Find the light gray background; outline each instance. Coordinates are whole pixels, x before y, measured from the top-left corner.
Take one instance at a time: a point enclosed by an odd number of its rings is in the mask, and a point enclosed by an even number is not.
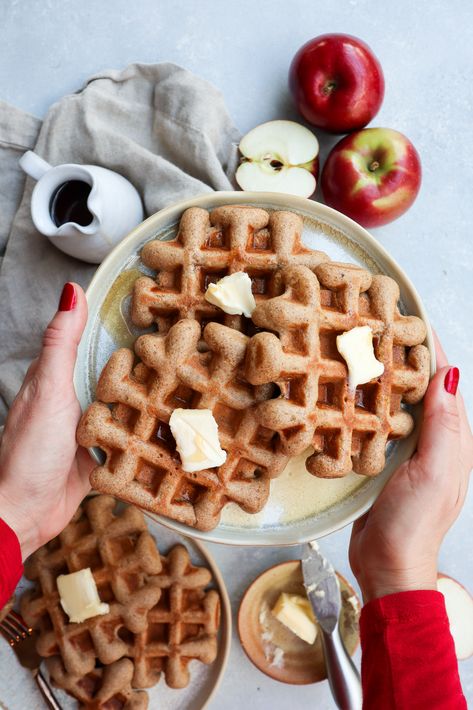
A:
[[[287,71],[294,52],[308,39],[324,32],[348,32],[366,40],[382,63],[386,80],[386,98],[374,124],[393,127],[407,134],[420,151],[424,172],[423,188],[413,208],[402,219],[372,232],[401,264],[416,285],[453,364],[461,366],[461,387],[473,414],[473,352],[472,315],[473,301],[471,193],[473,183],[472,124],[473,4],[468,0],[417,0],[398,0],[394,3],[365,0],[235,0],[228,2],[213,0],[0,0],[0,98],[42,117],[52,102],[80,87],[85,79],[104,68],[120,68],[131,62],[173,61],[203,76],[221,89],[236,124],[243,133],[260,122],[276,118],[297,118],[286,89]],[[235,636],[227,674],[212,709],[238,710],[251,704],[252,710],[334,707],[326,682],[308,687],[286,686],[266,678],[248,662]],[[236,613],[243,591],[256,574],[278,561],[297,556],[297,549],[233,549],[211,546],[226,579]],[[460,518],[446,539],[441,552],[440,568],[473,590],[473,556],[471,540],[473,525],[473,499],[471,493]],[[352,580],[346,553],[349,533],[347,529],[324,540],[323,547],[343,574]],[[467,700],[473,703],[473,659],[459,664]],[[322,137],[324,153],[334,140]]]

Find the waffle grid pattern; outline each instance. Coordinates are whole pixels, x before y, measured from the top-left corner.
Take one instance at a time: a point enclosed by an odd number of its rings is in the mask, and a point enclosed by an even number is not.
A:
[[[163,570],[156,578],[156,582],[162,592],[160,602],[148,613],[148,625],[142,633],[135,636],[127,651],[127,655],[133,659],[135,668],[134,686],[144,688],[153,685],[153,676],[163,673],[168,685],[173,688],[182,688],[187,686],[190,679],[188,666],[190,659],[197,659],[206,664],[210,663],[215,659],[217,652],[217,633],[219,621],[219,596],[215,590],[203,591],[211,580],[211,573],[206,569],[192,566],[186,548],[177,544],[163,560]]]
[[[235,272],[245,271],[251,278],[253,292],[257,303],[276,294],[275,276],[279,269],[292,264],[302,264],[312,269],[329,258],[322,252],[308,249],[301,242],[303,222],[301,217],[291,212],[277,211],[269,215],[265,210],[244,206],[225,206],[209,211],[199,208],[191,208],[185,211],[181,219],[177,239],[170,241],[152,240],[142,250],[141,259],[146,266],[157,271],[156,280],[143,276],[135,282],[132,304],[132,320],[138,327],[148,327],[156,322],[159,333],[166,333],[174,323],[183,318],[196,320],[204,327],[208,321],[219,322],[250,335],[254,332],[250,318],[229,315],[205,300],[204,295],[209,284]]]
[[[320,477],[341,477],[353,470],[364,475],[376,475],[384,468],[386,444],[389,439],[408,436],[413,426],[412,416],[401,407],[401,402],[416,403],[423,397],[429,379],[429,353],[422,343],[425,337],[425,326],[419,318],[401,315],[398,308],[399,286],[387,276],[373,276],[357,266],[328,262],[318,266],[314,274],[304,267],[292,267],[282,272],[284,293],[259,305],[252,315],[255,324],[269,332],[256,334],[249,344],[246,362],[246,378],[254,384],[276,382],[281,392],[280,397],[259,404],[257,410],[261,425],[279,434],[278,449],[289,455],[297,455],[312,445],[316,452],[306,460],[307,471]],[[375,355],[385,366],[384,374],[374,382],[359,386],[354,393],[348,389],[347,368],[336,347],[336,336],[357,326],[367,325],[373,330]]]
[[[189,682],[188,662],[194,658],[210,664],[216,656],[219,618],[219,596],[215,590],[204,590],[212,580],[208,569],[192,567],[186,547],[177,544],[165,557],[160,555],[141,512],[130,506],[115,515],[116,500],[109,496],[98,496],[90,499],[79,509],[71,522],[59,536],[36,552],[29,561],[24,574],[36,582],[35,589],[26,591],[21,600],[21,611],[26,621],[38,631],[37,651],[44,658],[52,679],[58,686],[73,694],[87,708],[109,708],[112,701],[129,710],[147,708],[147,693],[133,691],[155,685],[163,672],[167,685],[184,688]],[[78,623],[70,623],[60,604],[56,581],[58,575],[75,571],[90,566],[102,600],[110,604],[110,613]]]
[[[242,369],[248,338],[241,333],[217,323],[209,323],[204,330],[205,352],[199,352],[200,325],[194,320],[181,320],[165,336],[150,334],[141,336],[134,346],[141,363],[133,369],[134,357],[132,351],[124,349],[115,352],[105,367],[97,389],[98,402],[94,402],[82,418],[78,431],[78,441],[85,446],[98,446],[106,452],[106,462],[92,472],[91,483],[97,489],[203,530],[211,529],[217,524],[224,504],[235,502],[248,512],[260,511],[268,498],[270,477],[279,474],[287,461],[287,456],[274,451],[271,443],[273,435],[262,428],[255,417],[254,404],[272,389],[254,388],[244,381]],[[170,416],[176,407],[211,409],[218,424],[220,443],[227,452],[227,461],[218,468],[189,473],[183,471],[168,424]],[[114,404],[111,411],[104,402]]]
[[[135,691],[131,685],[134,671],[132,660],[124,658],[102,668],[95,668],[90,672],[82,677],[67,673],[59,657],[52,657],[48,663],[48,669],[57,686],[63,689],[78,700],[80,710],[109,710],[109,708],[118,708],[122,710],[147,710],[149,704],[148,694],[144,691]]]
[[[90,481],[96,489],[203,531],[216,527],[225,504],[234,503],[250,514],[260,511],[268,500],[270,479],[281,474],[289,458],[312,446],[315,452],[305,461],[308,472],[321,477],[342,477],[352,470],[367,476],[377,475],[384,467],[388,440],[408,436],[414,421],[403,405],[420,402],[429,381],[429,353],[423,345],[425,326],[419,318],[401,315],[398,308],[399,286],[387,276],[374,276],[356,265],[332,263],[324,253],[307,249],[301,242],[303,219],[294,213],[228,205],[209,212],[193,207],[183,213],[176,239],[169,241],[152,240],[142,248],[142,262],[157,273],[154,280],[146,276],[136,280],[132,302],[132,318],[139,327],[157,326],[157,333],[139,337],[134,352],[123,349],[114,353],[101,374],[96,400],[85,413],[78,428],[78,442],[84,446],[98,446],[106,453],[105,463],[94,470]],[[217,421],[221,446],[228,452],[224,465],[193,473],[184,473],[168,424],[171,412],[180,407],[210,409]],[[336,335],[365,324],[373,330],[376,356],[385,366],[383,377],[349,392],[346,365],[336,347]],[[203,298],[208,284],[238,270],[250,275],[257,306],[251,319],[226,314]]]

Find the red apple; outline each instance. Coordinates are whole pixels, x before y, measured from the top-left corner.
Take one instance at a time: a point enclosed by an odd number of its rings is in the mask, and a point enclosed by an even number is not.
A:
[[[402,215],[413,203],[418,193],[421,182],[421,165],[419,156],[415,148],[406,136],[394,130],[385,128],[368,128],[349,135],[337,143],[328,156],[321,177],[321,185],[324,198],[327,204],[345,214],[364,226],[373,227],[384,225]]]
[[[301,47],[293,59],[289,74],[289,86],[299,111],[309,123],[332,133],[344,133],[363,128],[377,113],[384,97],[384,78],[380,64],[370,48],[362,41],[352,36],[343,34],[325,34],[311,40]]]

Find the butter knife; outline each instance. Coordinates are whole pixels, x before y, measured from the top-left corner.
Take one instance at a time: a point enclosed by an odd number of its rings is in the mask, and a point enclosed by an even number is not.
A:
[[[34,679],[47,705],[50,710],[62,710],[53,693],[49,685],[40,670],[40,665],[43,659],[39,655],[36,650],[36,635],[33,631],[33,634],[12,645],[11,646],[21,665],[31,671]]]
[[[339,620],[342,603],[338,579],[332,566],[321,553],[316,542],[310,542],[306,547],[302,562],[302,569],[305,589],[321,632],[321,637],[327,674],[330,686],[336,705],[342,710],[360,710],[362,706],[362,698],[360,678],[359,674],[344,646],[340,633]]]

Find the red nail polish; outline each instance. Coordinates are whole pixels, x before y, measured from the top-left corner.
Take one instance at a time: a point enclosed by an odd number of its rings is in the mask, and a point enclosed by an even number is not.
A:
[[[445,390],[450,394],[455,395],[457,391],[459,381],[460,373],[458,367],[451,367],[447,373],[445,377],[444,384]]]
[[[69,282],[64,285],[59,302],[58,311],[69,311],[74,309],[77,302],[77,298],[76,294],[75,287],[72,283]]]

